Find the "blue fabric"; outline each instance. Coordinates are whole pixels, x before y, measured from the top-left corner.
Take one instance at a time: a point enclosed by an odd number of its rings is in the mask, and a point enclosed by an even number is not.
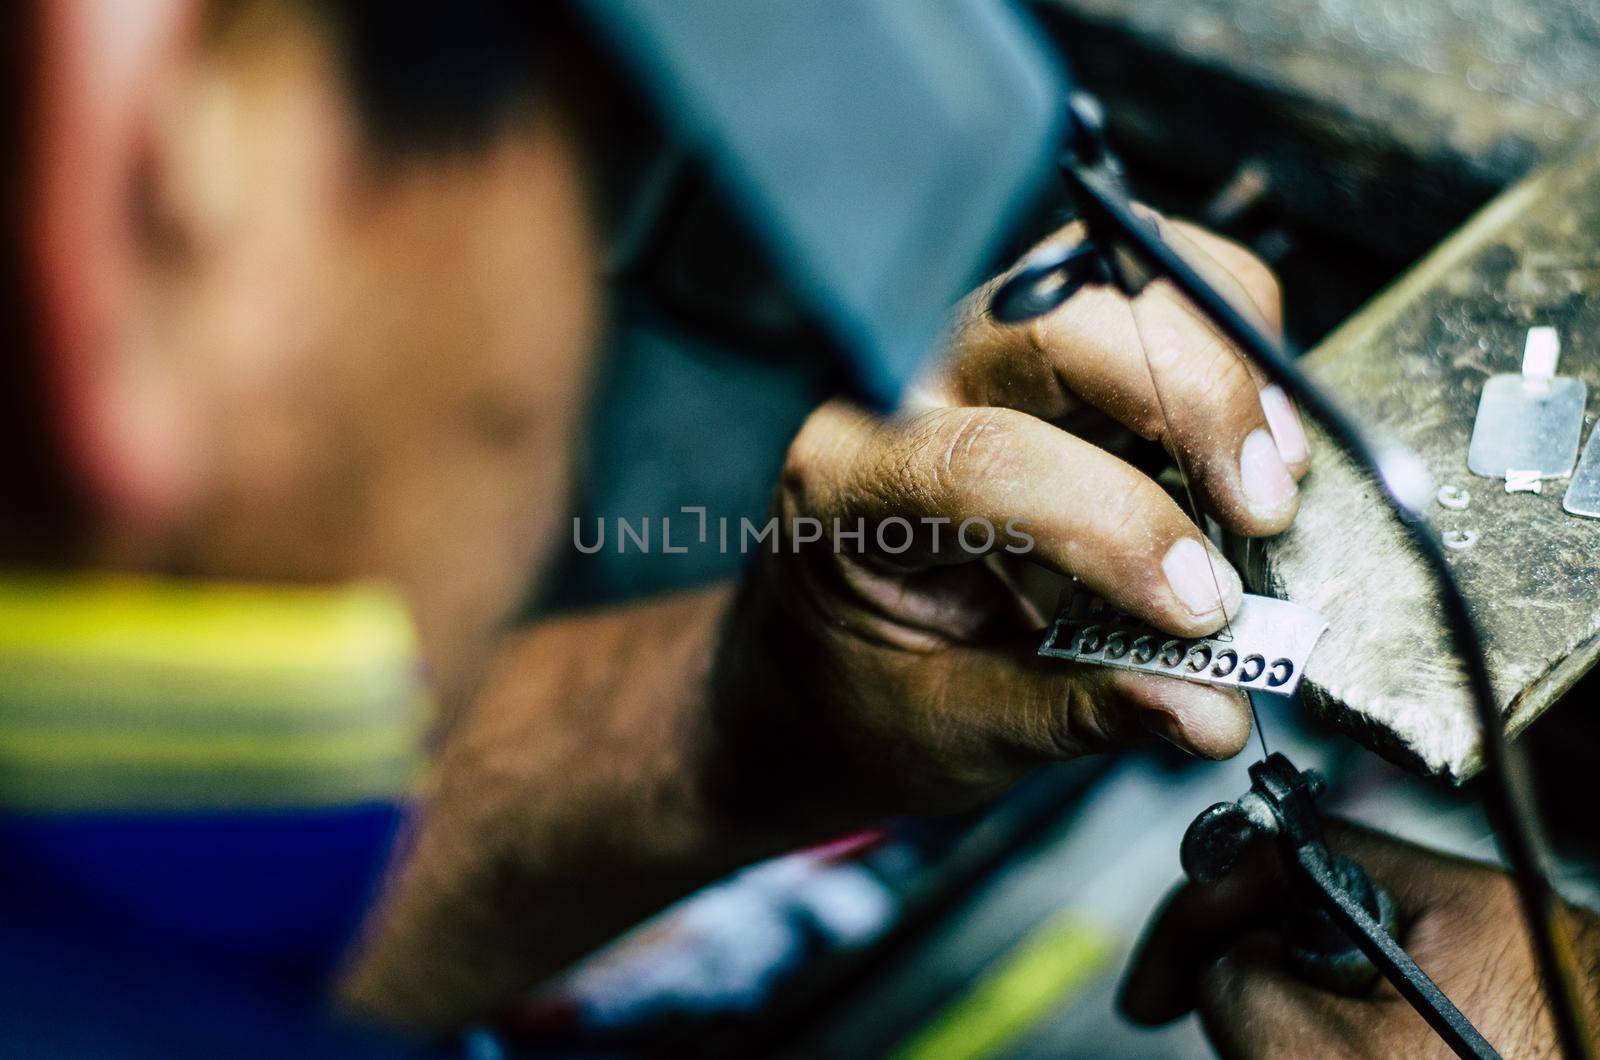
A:
[[[0,576],[0,1052],[23,1055],[346,1055],[396,1051],[400,1044],[331,1025],[327,1004],[329,980],[375,894],[426,752],[427,698],[417,684],[414,631],[401,600],[383,587],[282,588],[84,574]]]
[[[393,803],[349,807],[261,811],[0,816],[0,1036],[2,1056],[384,1056],[418,1054],[418,1044],[332,1023],[325,1012],[325,980],[372,898],[401,817]]]
[[[89,917],[122,924],[132,931],[160,937],[164,946],[203,957],[232,959],[277,977],[309,980],[323,976],[348,942],[376,888],[401,816],[397,806],[381,803],[343,807],[191,812],[0,816],[0,878],[13,904],[31,908],[40,916],[72,921]]]
[[[9,905],[0,917],[0,1057],[63,1060],[82,1058],[150,1058],[341,1057],[350,1058],[443,1055],[418,1043],[333,1021],[320,1003],[283,985],[265,984],[249,977],[238,965],[208,963],[96,923],[41,922]]]

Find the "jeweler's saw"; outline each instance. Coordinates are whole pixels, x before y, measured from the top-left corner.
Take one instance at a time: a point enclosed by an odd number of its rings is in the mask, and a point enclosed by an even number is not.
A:
[[[1212,282],[1215,273],[1188,260],[1164,239],[1160,222],[1134,210],[1123,186],[1120,167],[1103,140],[1099,108],[1081,96],[1072,100],[1072,132],[1058,166],[1085,223],[1087,238],[1075,246],[1047,244],[1032,253],[993,294],[989,311],[1000,322],[1021,322],[1051,311],[1087,285],[1111,285],[1131,302],[1154,278],[1169,281],[1221,334],[1263,368],[1328,429],[1332,441],[1371,476],[1381,504],[1391,510],[1435,591],[1454,657],[1463,666],[1489,769],[1488,812],[1513,873],[1562,1047],[1569,1056],[1590,1056],[1592,1043],[1573,995],[1554,893],[1535,847],[1536,824],[1523,792],[1511,784],[1507,748],[1481,639],[1451,569],[1447,545],[1422,514],[1427,470],[1416,457],[1398,445],[1374,446],[1354,420],[1307,378],[1290,355]],[[1496,1056],[1492,1048],[1395,941],[1389,904],[1358,864],[1327,851],[1314,803],[1321,784],[1269,750],[1256,718],[1265,758],[1251,769],[1253,789],[1235,803],[1213,805],[1196,819],[1182,845],[1185,868],[1199,881],[1223,875],[1246,845],[1264,834],[1276,837],[1291,891],[1289,938],[1299,972],[1330,989],[1363,990],[1380,971],[1459,1056]],[[1232,624],[1198,641],[1175,639],[1079,593],[1071,593],[1047,633],[1039,653],[1084,665],[1120,667],[1267,693],[1291,691],[1300,681],[1325,622],[1316,609],[1249,596]],[[1204,525],[1182,451],[1173,453],[1197,525]],[[1159,375],[1145,346],[1144,355],[1162,416],[1171,425]],[[1279,606],[1290,609],[1281,623],[1261,618]]]

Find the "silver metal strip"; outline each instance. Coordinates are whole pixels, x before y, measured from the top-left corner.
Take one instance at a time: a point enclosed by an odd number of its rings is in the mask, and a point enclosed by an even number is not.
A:
[[[1570,475],[1579,452],[1587,388],[1581,379],[1554,374],[1561,346],[1555,328],[1536,327],[1528,329],[1521,374],[1496,374],[1485,382],[1469,445],[1468,466],[1473,474],[1506,480],[1506,492],[1538,492],[1537,480]]]
[[[1600,423],[1592,430],[1580,461],[1570,482],[1563,501],[1563,509],[1571,514],[1591,518],[1600,518]]]
[[[1246,594],[1227,632],[1199,638],[1178,638],[1117,610],[1101,598],[1080,587],[1071,589],[1038,650],[1038,655],[1075,662],[1164,675],[1194,682],[1289,696],[1297,689],[1309,654],[1328,624],[1321,614],[1301,605],[1268,597]]]

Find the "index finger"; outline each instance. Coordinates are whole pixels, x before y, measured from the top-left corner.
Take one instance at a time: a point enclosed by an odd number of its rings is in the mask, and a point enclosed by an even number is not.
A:
[[[1201,636],[1219,629],[1238,606],[1243,590],[1236,571],[1160,487],[1126,463],[1036,418],[1004,408],[946,408],[882,422],[841,403],[829,403],[812,415],[791,448],[782,492],[801,513],[823,519],[877,524],[932,520],[956,524],[971,520],[1023,527],[1031,540],[1028,557],[1062,574],[1074,576],[1117,606],[1179,636]],[[945,538],[942,552],[920,533],[900,553],[888,558],[904,567],[972,561],[974,555]]]
[[[1295,482],[1309,469],[1310,453],[1302,423],[1287,396],[1223,338],[1199,311],[1165,282],[1155,282],[1131,302],[1112,286],[1087,286],[1054,311],[1024,324],[1002,325],[987,314],[987,290],[966,305],[958,333],[958,355],[930,393],[951,403],[1004,405],[1056,420],[1080,402],[1092,405],[1141,436],[1161,442],[1182,461],[1211,512],[1229,529],[1252,537],[1285,529],[1298,506]],[[1162,230],[1222,292],[1270,332],[1276,330],[1277,289],[1269,271],[1241,248],[1197,230],[1163,220]]]

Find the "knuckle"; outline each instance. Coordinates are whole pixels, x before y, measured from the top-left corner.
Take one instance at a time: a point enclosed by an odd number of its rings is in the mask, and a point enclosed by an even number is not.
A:
[[[1119,701],[1113,695],[1085,693],[1081,716],[1084,741],[1097,750],[1104,750],[1122,745],[1127,739],[1127,719]]]
[[[828,431],[825,423],[826,415],[824,408],[812,412],[803,423],[790,445],[787,455],[787,463],[800,467],[808,466],[814,458],[816,449],[821,437]]]
[[[1141,475],[1134,474],[1122,489],[1108,491],[1100,501],[1099,516],[1103,534],[1111,541],[1142,541],[1151,538],[1151,529],[1162,521],[1170,502],[1159,487]]]
[[[876,487],[882,494],[912,497],[926,497],[940,485],[931,479],[928,468],[932,454],[939,451],[948,413],[940,412],[920,418],[892,445],[881,454],[881,470]]]
[[[1241,359],[1230,349],[1216,343],[1208,343],[1206,349],[1186,358],[1183,379],[1184,388],[1197,408],[1255,408],[1255,389],[1248,370]]]
[[[1012,414],[1007,409],[965,410],[961,415],[945,419],[927,446],[928,471],[932,479],[930,485],[942,495],[959,497],[969,492],[973,484],[1004,472],[1012,459],[1007,441],[1010,432]]]
[[[826,426],[822,423],[823,411],[819,410],[812,413],[804,423],[787,450],[782,472],[784,487],[802,488],[817,466],[821,441],[826,432]]]
[[[1049,363],[1052,359],[1056,340],[1053,329],[1057,327],[1057,321],[1064,318],[1066,303],[1050,313],[1036,317],[1022,324],[1018,329],[1021,339],[1021,346],[1031,358],[1042,363]]]
[[[1067,689],[1064,703],[1044,712],[1043,744],[1048,754],[1063,759],[1069,759],[1104,746],[1100,740],[1095,722],[1099,712],[1098,697],[1081,681],[1073,681]]]
[[[814,491],[841,457],[841,425],[838,411],[830,405],[825,405],[811,413],[803,424],[787,450],[780,476],[780,490],[801,499]]]

